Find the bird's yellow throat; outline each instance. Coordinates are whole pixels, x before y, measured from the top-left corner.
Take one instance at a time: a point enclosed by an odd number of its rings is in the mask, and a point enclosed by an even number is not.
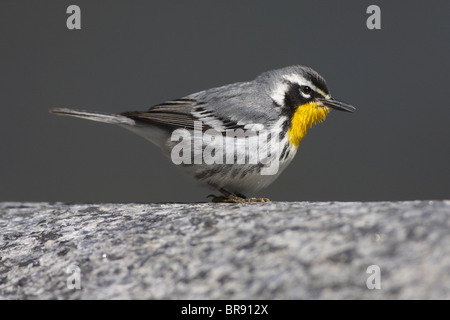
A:
[[[313,102],[311,102],[300,106],[297,108],[291,120],[291,125],[288,131],[289,142],[295,146],[295,147],[299,147],[300,142],[306,134],[307,130],[317,123],[324,121],[326,117],[330,110],[329,108],[323,106]]]

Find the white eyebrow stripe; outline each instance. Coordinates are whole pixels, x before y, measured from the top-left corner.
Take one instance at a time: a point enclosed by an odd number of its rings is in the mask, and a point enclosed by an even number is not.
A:
[[[296,74],[289,74],[282,77],[286,80],[293,83],[297,83],[301,86],[308,86],[312,89],[317,92],[320,92],[321,90],[317,88],[314,84],[310,82]]]
[[[301,77],[297,74],[289,74],[283,76],[283,79],[287,81],[279,83],[277,87],[271,92],[270,96],[278,105],[282,106],[284,103],[285,94],[289,86],[289,82],[298,84],[301,86],[309,86],[313,90],[320,93],[326,98],[330,98],[330,95],[326,94],[322,90],[318,88],[312,83]]]

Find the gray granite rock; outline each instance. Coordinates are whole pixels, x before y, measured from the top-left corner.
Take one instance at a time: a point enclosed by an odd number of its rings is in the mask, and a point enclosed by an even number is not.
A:
[[[450,299],[450,201],[442,201],[315,203],[302,202],[292,203],[217,204],[209,203],[187,204],[118,204],[0,203],[0,299],[279,299]],[[379,266],[381,289],[369,289],[366,282],[375,283],[376,274],[366,273],[371,265]]]

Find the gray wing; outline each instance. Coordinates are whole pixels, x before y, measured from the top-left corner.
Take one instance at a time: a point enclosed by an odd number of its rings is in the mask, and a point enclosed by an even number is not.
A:
[[[194,121],[202,121],[203,126],[203,130],[210,128],[220,131],[227,129],[232,129],[243,128],[247,124],[268,124],[277,121],[277,114],[274,103],[267,93],[262,90],[255,82],[241,82],[195,93],[180,99],[171,100],[154,106],[148,110],[142,112],[138,111],[124,112],[119,114],[137,121],[147,122],[169,128],[170,129],[181,128],[194,129]]]

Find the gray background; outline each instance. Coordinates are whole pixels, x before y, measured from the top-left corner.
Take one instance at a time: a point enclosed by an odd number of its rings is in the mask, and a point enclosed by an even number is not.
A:
[[[46,111],[53,107],[69,107],[108,112],[145,109],[160,102],[219,85],[252,79],[262,71],[294,64],[310,65],[324,76],[333,95],[356,106],[358,110],[353,114],[333,112],[326,121],[312,129],[302,143],[294,161],[275,183],[256,195],[278,200],[329,200],[346,201],[432,199],[449,198],[450,186],[450,111],[448,99],[449,67],[449,1],[367,1],[349,1],[39,1],[2,1],[0,5],[0,107],[0,201],[114,201],[205,201],[209,190],[199,186],[161,155],[159,150],[144,140],[118,127],[75,119],[56,117]],[[369,31],[366,27],[366,7],[377,3],[382,9],[382,30]],[[66,9],[71,3],[81,6],[81,30],[66,29]]]

